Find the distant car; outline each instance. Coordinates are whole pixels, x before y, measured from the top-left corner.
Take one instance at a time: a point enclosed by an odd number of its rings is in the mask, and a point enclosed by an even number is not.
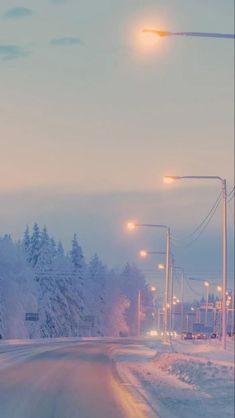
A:
[[[195,339],[199,340],[200,339],[206,339],[207,338],[206,334],[201,333],[197,333],[195,336]]]
[[[182,332],[181,335],[181,339],[184,340],[192,340],[193,338],[193,336],[191,332]]]
[[[216,333],[212,333],[210,337],[212,339],[216,339],[217,338],[217,334]]]

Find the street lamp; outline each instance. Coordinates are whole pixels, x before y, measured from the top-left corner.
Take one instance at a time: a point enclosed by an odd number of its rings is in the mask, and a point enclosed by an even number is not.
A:
[[[223,287],[222,294],[223,292],[222,301],[222,344],[224,349],[226,349],[226,336],[227,332],[226,309],[226,300],[227,278],[227,190],[226,179],[224,179],[219,176],[165,176],[163,180],[167,183],[171,183],[175,181],[175,180],[188,179],[215,180],[221,182],[222,193],[223,205],[223,209],[222,213],[223,217],[222,221],[223,225]]]
[[[166,232],[166,263],[165,284],[165,307],[166,305],[167,307],[169,295],[168,297],[169,283],[169,271],[170,251],[170,229],[167,225],[159,224],[141,224],[133,222],[128,222],[127,225],[127,229],[131,231],[132,231],[139,227],[147,227],[160,228],[165,230]],[[168,326],[168,313],[166,308],[165,313],[165,332],[167,332]]]
[[[206,288],[206,305],[205,320],[205,324],[207,327],[208,313],[208,305],[209,299],[208,301],[209,297],[209,288],[210,284],[207,280],[206,282],[205,280],[204,285]]]
[[[170,331],[172,328],[172,318],[173,302],[173,298],[174,278],[174,257],[171,253],[170,255],[171,259],[170,266],[170,281],[169,286],[170,292],[169,291],[170,306],[170,310],[169,325]],[[141,250],[139,253],[140,257],[144,258],[148,256],[149,255],[166,255],[166,252],[153,251]],[[158,265],[158,269],[163,270],[165,269],[165,265],[161,263],[159,264]]]
[[[148,251],[142,250],[141,249],[139,253],[140,257],[144,258],[147,257],[148,253],[146,252]]]
[[[179,266],[174,266],[175,271],[176,270],[179,270],[181,273],[181,331],[183,331],[184,321],[184,295],[185,277],[185,273],[183,268]],[[178,303],[180,303],[180,300],[178,299],[175,301]]]
[[[165,265],[161,263],[158,264],[158,269],[161,270],[165,270]]]
[[[192,37],[214,38],[233,39],[235,38],[235,35],[233,34],[216,33],[198,32],[178,32],[162,31],[154,29],[145,29],[144,28],[143,33],[152,33],[159,37],[181,36]]]

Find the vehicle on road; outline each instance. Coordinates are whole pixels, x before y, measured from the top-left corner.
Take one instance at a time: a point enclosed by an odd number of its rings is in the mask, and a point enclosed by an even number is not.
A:
[[[193,339],[193,335],[192,332],[187,332],[185,331],[181,333],[181,339],[184,340],[191,340]]]

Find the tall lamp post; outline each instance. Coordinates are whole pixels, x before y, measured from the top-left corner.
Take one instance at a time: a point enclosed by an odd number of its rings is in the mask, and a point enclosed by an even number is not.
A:
[[[176,180],[187,179],[215,180],[219,181],[221,184],[223,204],[222,216],[223,232],[223,274],[222,305],[222,344],[224,349],[226,349],[226,336],[227,332],[226,309],[226,300],[227,278],[227,190],[226,179],[224,179],[219,176],[165,176],[165,183],[171,183]]]
[[[159,224],[142,224],[130,222],[128,223],[127,224],[127,228],[130,230],[134,230],[135,228],[142,227],[150,227],[164,229],[166,232],[166,263],[165,284],[165,319],[164,324],[165,332],[167,332],[168,328],[168,311],[167,306],[168,308],[169,290],[169,270],[170,250],[170,229],[167,225]]]
[[[205,324],[207,327],[208,321],[208,310],[209,294],[209,288],[210,284],[207,280],[206,282],[205,280],[204,285],[206,288],[206,304],[205,319]]]
[[[180,284],[181,290],[181,297],[180,295],[181,301],[181,313],[180,311],[181,319],[181,331],[183,331],[184,321],[184,296],[185,278],[185,273],[183,268],[178,266],[174,266],[175,271],[176,270],[179,270],[181,273],[181,281],[180,279],[181,285]]]
[[[170,300],[169,307],[169,311],[170,309],[169,316],[169,329],[172,330],[172,326],[173,308],[173,301],[174,281],[174,257],[171,252],[170,257],[170,264],[169,283],[169,302]],[[148,256],[149,255],[166,255],[166,252],[152,251],[144,250],[140,250],[139,253],[140,257],[144,258]],[[163,264],[159,264],[158,267],[160,269],[165,269],[165,267]]]

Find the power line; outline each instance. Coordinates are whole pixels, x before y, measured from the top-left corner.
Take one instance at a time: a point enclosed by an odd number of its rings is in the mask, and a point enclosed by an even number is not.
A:
[[[181,241],[186,243],[182,245],[184,248],[187,247],[191,246],[194,242],[198,240],[205,230],[211,221],[220,203],[221,199],[222,193],[220,193],[214,204],[207,215],[194,231]],[[186,240],[190,238],[191,237],[193,237],[191,240],[189,242],[185,242]],[[194,237],[193,236],[199,231],[198,236],[197,234],[196,237]]]
[[[231,197],[229,196],[233,194],[234,196],[235,189],[235,185],[231,191],[227,193],[227,197]]]
[[[185,243],[187,244],[185,246],[191,245],[191,243],[198,239],[204,231],[205,229],[208,225],[215,213],[218,207],[221,200],[222,194],[222,192],[220,192],[215,202],[206,216],[194,230],[188,235],[182,239],[177,238],[173,236],[172,239],[174,241],[178,241],[184,242],[186,241],[195,235],[201,228],[201,232],[199,232],[199,235],[189,243]],[[177,246],[177,242],[176,243]]]
[[[210,217],[204,225],[203,227],[197,236],[190,241],[190,242],[185,245],[185,247],[189,247],[190,246],[195,242],[198,240],[205,230],[211,221],[214,215],[215,214],[220,202],[220,201],[216,204],[218,205],[214,208],[213,212]]]

